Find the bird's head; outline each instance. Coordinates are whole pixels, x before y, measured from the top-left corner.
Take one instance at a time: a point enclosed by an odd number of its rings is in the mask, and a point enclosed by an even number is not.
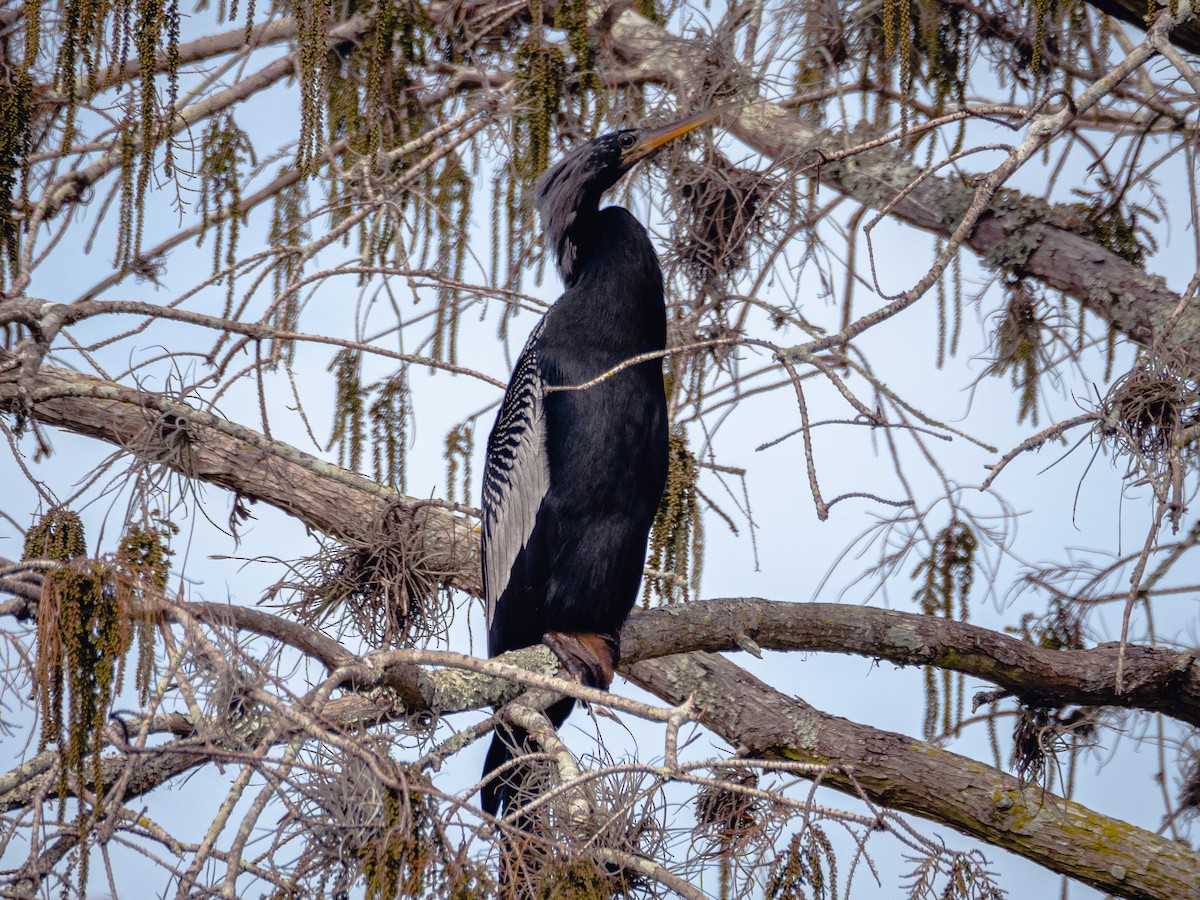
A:
[[[569,281],[574,261],[575,248],[569,233],[579,217],[596,212],[602,194],[613,186],[633,167],[673,140],[711,121],[725,111],[726,107],[716,107],[699,112],[667,125],[654,128],[627,129],[603,135],[581,145],[545,172],[539,180],[536,193],[537,204],[547,231],[548,245],[556,254],[563,281]]]

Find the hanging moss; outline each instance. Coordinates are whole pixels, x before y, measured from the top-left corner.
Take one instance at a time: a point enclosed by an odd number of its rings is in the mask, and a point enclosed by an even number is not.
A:
[[[383,819],[377,837],[361,850],[367,900],[390,900],[397,897],[419,897],[424,890],[425,872],[432,862],[430,849],[422,838],[420,819],[425,809],[421,798],[408,794],[402,797],[394,788],[385,792],[383,804]]]
[[[126,659],[133,642],[135,623],[140,632],[136,684],[146,702],[153,649],[152,618],[144,602],[138,615],[132,614],[133,600],[143,598],[146,588],[159,592],[165,584],[170,552],[168,543],[174,527],[131,527],[123,538],[113,567],[85,558],[86,546],[82,523],[76,513],[54,509],[27,532],[24,551],[25,559],[59,559],[61,566],[46,573],[38,606],[35,688],[41,720],[39,750],[56,744],[60,758],[58,787],[60,818],[70,794],[80,799],[76,824],[84,848],[94,820],[103,807],[104,791],[101,752],[104,746],[104,731],[114,699],[121,687]],[[79,885],[87,885],[87,850],[80,854]],[[89,809],[81,799],[84,785],[94,794],[94,805]]]
[[[291,871],[295,875],[269,895],[272,900],[296,900],[300,897],[363,896],[377,900],[423,897],[469,900],[498,896],[487,862],[471,858],[448,831],[454,813],[440,804],[428,781],[383,756],[370,762],[339,753],[335,756],[326,748],[318,749],[304,777],[291,779],[289,805],[300,812],[283,820],[284,841],[301,851]]]
[[[143,522],[130,523],[119,543],[114,570],[118,605],[130,614],[136,633],[136,642],[138,651],[135,684],[142,706],[148,702],[151,683],[155,633],[158,618],[151,603],[135,604],[134,600],[149,594],[160,594],[166,590],[172,556],[171,540],[179,531],[178,527],[168,520],[157,510],[151,510]],[[129,613],[140,605],[140,614]]]
[[[418,136],[436,124],[419,98],[414,70],[425,65],[429,42],[436,36],[436,30],[423,7],[419,3],[373,0],[361,12],[372,18],[372,28],[365,38],[353,44],[326,51],[320,84],[325,94],[325,114],[330,141],[344,139],[348,143],[342,159],[346,169],[365,156],[372,169],[379,152]],[[397,172],[415,161],[404,157],[396,161]],[[331,191],[339,190],[338,182],[332,182]]]
[[[522,114],[513,119],[514,170],[527,186],[531,186],[538,175],[547,168],[550,155],[553,117],[557,112],[563,95],[566,72],[565,58],[558,47],[530,37],[519,48],[516,55],[518,93]]]
[[[135,240],[138,230],[136,175],[136,131],[130,102],[127,98],[125,116],[117,141],[117,149],[120,159],[120,168],[118,177],[120,200],[114,268],[124,271],[136,258]]]
[[[776,859],[771,868],[764,896],[772,900],[834,900],[838,895],[838,884],[836,858],[831,842],[823,829],[816,825],[809,825],[801,832],[792,837],[786,850]]]
[[[1020,405],[1018,411],[1018,424],[1028,417],[1033,425],[1037,425],[1040,378],[1045,358],[1046,325],[1038,298],[1029,290],[1022,280],[1006,285],[1008,302],[995,333],[995,358],[983,374],[999,377],[1007,373],[1011,376],[1011,384],[1020,391]]]
[[[697,489],[699,470],[695,456],[688,450],[686,434],[681,428],[670,435],[667,482],[650,534],[647,566],[668,576],[664,578],[646,578],[642,604],[649,608],[653,597],[659,605],[688,601],[692,593],[697,591],[703,556],[703,531]]]
[[[386,2],[376,5],[375,22],[368,56],[366,61],[365,100],[369,110],[366,138],[366,152],[374,155],[380,150],[384,129],[384,118],[390,105],[385,99],[383,89],[385,71],[391,62],[395,34],[399,21],[400,4]]]
[[[1035,33],[1030,64],[1031,71],[1036,74],[1040,71],[1042,51],[1046,39],[1047,21],[1050,15],[1052,6],[1057,5],[1051,0],[1032,0]]]
[[[1159,245],[1147,223],[1158,224],[1161,217],[1152,209],[1144,205],[1129,202],[1125,186],[1112,183],[1103,177],[1094,190],[1073,189],[1073,193],[1082,198],[1083,202],[1073,204],[1066,215],[1066,224],[1074,231],[1094,241],[1134,265],[1143,268],[1148,256],[1158,251]]]
[[[293,6],[293,16],[296,22],[297,79],[300,92],[300,129],[297,147],[297,166],[306,174],[315,174],[319,160],[319,152],[323,143],[322,110],[324,104],[323,79],[327,53],[325,33],[328,27],[329,0],[298,0]]]
[[[39,40],[40,4],[35,1],[26,4],[24,54],[20,62],[10,59],[10,46],[6,41],[2,46],[3,55],[0,59],[0,291],[7,283],[6,275],[15,278],[20,255],[20,226],[14,216],[14,199],[18,193],[18,181],[24,182],[26,174],[26,158],[30,144],[30,127],[33,116],[33,82],[30,69],[37,57]]]
[[[537,884],[535,896],[540,900],[608,900],[621,894],[614,890],[616,879],[590,859],[562,859],[538,870],[536,880]]]
[[[884,0],[882,29],[885,55],[893,55],[898,48],[900,57],[900,89],[907,96],[913,96],[918,72],[923,75],[933,96],[936,114],[942,112],[948,99],[960,104],[965,101],[965,91],[969,70],[967,22],[960,7],[931,0]],[[908,121],[908,105],[901,104],[902,123]]]
[[[472,422],[468,421],[459,424],[450,430],[445,437],[445,450],[443,455],[447,465],[447,496],[450,503],[457,502],[458,490],[456,486],[461,486],[462,502],[469,505],[471,501],[471,486],[472,480],[471,461],[474,449],[474,431]]]
[[[59,795],[65,800],[70,778],[91,786],[101,800],[100,755],[108,712],[122,682],[126,658],[137,630],[139,650],[135,683],[144,704],[148,695],[153,654],[153,604],[143,602],[147,594],[159,594],[166,586],[171,556],[170,541],[179,529],[154,511],[144,523],[130,525],[121,539],[112,567],[87,559],[83,526],[76,513],[54,509],[26,534],[25,559],[55,559],[67,564],[47,574],[38,608],[38,646],[36,685],[42,719],[40,748],[57,743],[63,758]]]
[[[406,470],[406,456],[412,405],[406,370],[401,370],[398,374],[383,381],[378,388],[378,392],[368,411],[371,430],[371,441],[374,479],[378,482],[389,485],[402,494],[407,493]]]
[[[335,375],[335,395],[332,436],[326,449],[338,448],[338,465],[347,466],[354,471],[360,471],[365,443],[365,399],[367,395],[361,383],[360,352],[347,349],[338,352],[326,370]]]
[[[177,101],[180,22],[179,0],[66,0],[57,34],[61,36],[54,71],[53,87],[63,98],[63,146],[68,147],[74,142],[81,83],[86,96],[108,86],[100,83],[101,63],[107,57],[112,71],[124,71],[134,53],[138,60],[138,79],[117,104],[124,108],[116,145],[122,166],[117,268],[126,268],[140,253],[144,221],[144,205],[154,166],[154,152],[171,134],[158,117],[157,71],[159,54],[165,54],[169,117]],[[33,4],[33,18],[27,21],[27,49],[36,50],[41,5]],[[174,169],[169,144],[163,167],[169,175]]]
[[[458,165],[446,165],[438,172],[433,192],[434,204],[442,213],[443,218],[437,229],[437,270],[455,283],[462,283],[467,251],[470,220],[472,183],[464,169]],[[456,362],[459,318],[458,305],[461,299],[461,291],[455,287],[443,284],[438,288],[436,326],[431,351],[433,358],[443,360],[452,364]]]
[[[86,555],[86,543],[83,525],[78,515],[67,510],[57,509],[48,513],[33,527],[26,534],[22,559],[46,558],[60,560],[67,560]]]
[[[328,52],[324,66],[325,113],[329,139],[346,142],[340,162],[343,171],[362,171],[377,195],[390,195],[390,201],[362,221],[356,232],[363,268],[432,265],[445,280],[439,287],[431,357],[453,362],[457,355],[459,290],[451,282],[461,282],[467,256],[473,182],[456,153],[444,154],[429,164],[430,147],[391,157],[385,172],[379,164],[380,155],[423,135],[439,124],[436,113],[419,102],[418,84],[426,78],[418,69],[425,65],[431,42],[442,37],[420,3],[379,1],[368,5],[374,16],[373,26],[366,39]],[[334,223],[362,205],[361,183],[341,177],[331,168],[328,203]],[[415,166],[422,168],[415,183],[394,187],[390,177],[399,177]],[[406,246],[405,234],[419,234],[417,246]],[[362,272],[359,284],[366,284],[371,274]]]
[[[166,19],[166,7],[162,0],[136,0],[136,16],[134,26],[134,40],[139,66],[138,130],[140,135],[140,153],[137,166],[133,257],[140,253],[144,224],[144,202],[153,166],[155,148],[160,131],[156,117],[157,94],[155,81],[156,57],[160,44],[161,33]],[[177,38],[179,24],[175,22],[175,33]]]
[[[402,775],[399,779],[403,787],[388,786],[383,789],[380,820],[369,832],[369,838],[356,852],[361,861],[366,900],[386,900],[431,896],[444,897],[448,900],[470,900],[493,895],[495,887],[485,866],[472,862],[448,844],[442,823],[437,821],[440,812],[426,795],[410,788]]]
[[[533,204],[529,202],[536,180],[549,165],[554,154],[554,129],[560,119],[570,124],[576,136],[591,137],[600,126],[603,112],[610,104],[596,72],[594,40],[587,18],[589,6],[584,0],[564,0],[555,10],[553,26],[566,34],[562,47],[548,40],[541,18],[541,7],[534,7],[532,25],[514,54],[513,66],[517,84],[515,113],[511,123],[512,158],[493,189],[493,271],[500,274],[502,254],[505,281],[519,291],[527,269],[533,268],[535,278],[540,282],[546,257],[537,243]],[[624,105],[629,116],[638,114],[637,105]],[[568,52],[573,59],[573,66],[567,63]]]
[[[567,44],[574,58],[577,73],[576,92],[581,105],[579,110],[582,118],[586,118],[586,111],[590,98],[596,95],[599,88],[599,78],[595,68],[593,45],[593,38],[589,31],[587,14],[589,7],[587,0],[560,0],[555,19],[555,25],[565,32]]]
[[[248,135],[238,127],[231,113],[213,117],[201,141],[200,188],[200,208],[202,216],[202,229],[196,243],[202,243],[210,227],[215,230],[213,253],[213,275],[225,268],[227,292],[224,314],[227,318],[232,312],[235,283],[235,269],[242,217],[240,208],[245,166],[256,164],[253,145]]]
[[[274,197],[271,222],[268,235],[269,244],[278,254],[273,273],[273,285],[277,303],[273,315],[272,326],[279,331],[294,331],[298,322],[299,306],[297,294],[287,288],[301,279],[304,265],[301,249],[312,237],[308,226],[307,207],[308,189],[304,181],[297,181],[278,192]],[[273,362],[284,357],[290,362],[294,353],[294,342],[288,341],[272,341],[269,357]]]
[[[1085,648],[1082,608],[1078,605],[1064,600],[1056,595],[1050,595],[1044,614],[1024,613],[1017,627],[1006,627],[1005,631],[1041,648],[1051,650],[1077,650]]]
[[[107,7],[105,0],[67,0],[62,11],[61,39],[55,69],[54,88],[64,96],[64,146],[70,146],[73,142],[75,131],[75,121],[78,99],[76,72],[82,54],[83,68],[87,75],[89,90],[95,90],[96,70],[95,56],[92,51],[91,36],[100,30],[96,20],[102,21]]]
[[[971,526],[955,517],[935,537],[928,556],[917,565],[911,576],[919,581],[914,597],[922,614],[966,621],[969,616],[968,598],[973,581],[978,540]],[[925,670],[926,708],[924,735],[928,741],[939,733],[939,711],[941,733],[955,733],[962,719],[963,695],[963,680],[961,676],[929,665]]]

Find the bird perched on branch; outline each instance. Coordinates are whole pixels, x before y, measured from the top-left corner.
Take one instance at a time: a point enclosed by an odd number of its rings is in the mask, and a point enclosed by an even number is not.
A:
[[[670,141],[717,117],[715,108],[660,128],[621,130],[584,143],[540,178],[536,195],[548,250],[553,253],[566,290],[533,331],[519,357],[488,442],[482,489],[482,560],[491,656],[544,641],[582,683],[607,689],[619,657],[618,634],[635,601],[645,561],[647,540],[667,474],[668,427],[661,358],[646,360],[611,372],[639,355],[665,350],[666,324],[662,273],[647,231],[624,207],[599,208],[600,197],[636,164]],[[482,790],[482,808],[493,816],[510,803],[522,780],[520,766],[489,781]],[[503,765],[527,739],[520,729],[499,729],[486,758],[485,774]],[[546,711],[556,728],[566,719],[576,701],[567,698]]]

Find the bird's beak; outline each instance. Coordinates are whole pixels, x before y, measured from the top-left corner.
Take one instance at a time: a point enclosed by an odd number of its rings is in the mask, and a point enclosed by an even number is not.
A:
[[[639,141],[622,154],[621,165],[626,168],[645,158],[667,143],[711,121],[728,110],[728,105],[711,108],[691,115],[681,120],[643,133]]]

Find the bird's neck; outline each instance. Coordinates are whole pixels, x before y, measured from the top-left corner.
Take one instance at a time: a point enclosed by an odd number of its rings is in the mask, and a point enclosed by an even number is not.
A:
[[[622,357],[662,349],[665,342],[665,314],[662,271],[646,230],[626,209],[609,206],[590,217],[580,217],[573,232],[576,254],[567,290],[559,302],[560,312],[587,329],[590,345]]]
[[[570,288],[577,279],[579,270],[582,266],[581,247],[592,244],[591,234],[596,228],[596,221],[599,217],[598,198],[588,194],[573,198],[569,203],[549,205],[542,210],[546,244],[554,255],[557,269],[565,287]]]

